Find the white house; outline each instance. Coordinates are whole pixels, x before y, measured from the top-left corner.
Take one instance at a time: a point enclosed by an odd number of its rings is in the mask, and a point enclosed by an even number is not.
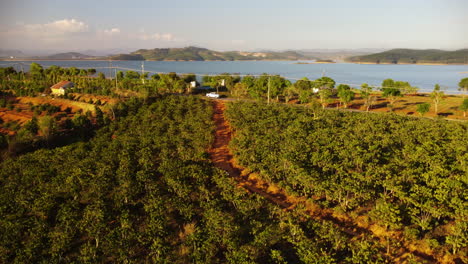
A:
[[[74,87],[74,83],[69,81],[62,81],[56,84],[51,87],[51,93],[54,95],[65,95],[66,90],[70,88]]]

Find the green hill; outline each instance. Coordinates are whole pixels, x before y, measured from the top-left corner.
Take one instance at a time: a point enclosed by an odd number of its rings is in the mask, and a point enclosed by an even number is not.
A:
[[[404,49],[394,49],[387,51],[368,55],[348,57],[346,61],[350,62],[371,63],[389,63],[396,64],[403,63],[401,64],[414,63],[431,63],[454,64],[468,64],[468,49],[464,49],[453,51],[448,51],[433,49],[422,50]]]
[[[222,61],[245,60],[298,60],[315,59],[294,51],[274,52],[251,52],[229,51],[225,52],[215,51],[203,48],[194,47],[179,48],[167,48],[141,49],[129,54],[122,54],[110,57],[110,59],[119,60],[147,60],[164,61],[162,60],[171,61],[198,61],[217,60]]]

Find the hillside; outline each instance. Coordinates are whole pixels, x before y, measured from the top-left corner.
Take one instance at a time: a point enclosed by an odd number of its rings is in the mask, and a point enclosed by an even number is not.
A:
[[[388,51],[367,55],[350,57],[345,60],[349,62],[368,63],[380,63],[403,64],[412,63],[410,64],[420,63],[455,64],[464,64],[468,63],[468,49],[464,49],[453,51],[448,51],[433,49],[424,50],[402,49],[394,49]]]
[[[187,47],[183,48],[167,48],[141,49],[129,54],[121,54],[109,57],[110,59],[119,60],[140,60],[142,59],[147,60],[164,61],[162,60],[171,61],[202,61],[217,60],[222,61],[245,60],[296,60],[315,59],[294,51],[274,52],[251,52],[229,51],[225,52],[215,51],[203,48],[193,47]]]
[[[50,55],[42,58],[45,59],[57,60],[80,59],[89,59],[93,57],[91,56],[80,53],[74,52],[69,52],[65,53],[61,53]]]
[[[310,57],[319,58],[323,60],[331,60],[339,62],[345,61],[348,57],[368,55],[370,54],[385,51],[381,49],[372,49],[368,48],[366,49],[311,49],[297,50],[297,52],[305,56]]]

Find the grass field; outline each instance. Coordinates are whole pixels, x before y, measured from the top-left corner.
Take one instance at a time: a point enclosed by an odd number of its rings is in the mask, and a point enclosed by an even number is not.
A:
[[[428,103],[431,105],[429,112],[424,115],[426,117],[436,117],[434,103],[428,94],[420,94],[416,95],[408,95],[400,98],[395,102],[393,110],[395,113],[403,115],[410,115],[421,116],[417,111],[417,104]],[[438,107],[438,116],[453,119],[457,119],[468,120],[468,118],[463,118],[463,112],[459,108],[464,98],[461,96],[450,95],[445,97],[440,103]],[[378,97],[377,101],[370,111],[377,112],[391,112],[390,108],[387,106],[388,100],[382,97]],[[362,98],[358,97],[352,102],[349,108],[354,109],[365,110]]]

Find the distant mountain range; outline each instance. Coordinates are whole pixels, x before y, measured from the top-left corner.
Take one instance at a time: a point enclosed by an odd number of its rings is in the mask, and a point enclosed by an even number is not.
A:
[[[394,49],[386,51],[379,49],[311,49],[297,50],[275,51],[264,50],[252,52],[234,51],[217,51],[192,46],[183,48],[167,48],[141,49],[129,53],[125,50],[119,49],[95,51],[97,50],[89,50],[78,52],[66,52],[53,54],[51,53],[41,55],[31,56],[29,52],[23,52],[19,50],[10,50],[0,49],[0,59],[29,60],[142,60],[165,61],[224,61],[247,60],[330,60],[338,62],[370,63],[395,64],[427,63],[448,64],[468,64],[468,49],[463,49],[455,51],[448,51],[433,49],[422,50],[408,49]],[[113,55],[105,55],[109,52],[118,52],[121,54]]]
[[[341,62],[345,61],[348,57],[365,55],[384,51],[384,49],[378,49],[365,48],[361,49],[308,49],[298,50],[297,52],[306,56],[319,58],[323,60],[332,60],[336,62]]]
[[[453,51],[448,51],[433,49],[420,50],[410,49],[393,49],[388,51],[372,54],[360,56],[355,56],[347,58],[345,61],[359,63],[370,63],[401,64],[425,64],[423,63],[432,64],[430,63],[439,64],[468,64],[468,49],[464,49]]]
[[[109,57],[110,59],[117,60],[143,60],[166,61],[223,61],[246,60],[305,60],[316,59],[316,57],[308,56],[295,51],[271,52],[253,52],[231,51],[223,52],[210,50],[208,49],[196,47],[186,47],[184,48],[169,48],[141,49],[129,54],[121,54]]]
[[[21,51],[19,50],[12,50],[0,49],[0,58],[4,58],[19,57],[23,57],[27,56]]]
[[[61,53],[50,55],[45,57],[41,57],[41,58],[53,60],[76,60],[89,59],[96,58],[94,57],[89,55],[81,54],[83,53],[72,52],[68,52],[66,53]]]

